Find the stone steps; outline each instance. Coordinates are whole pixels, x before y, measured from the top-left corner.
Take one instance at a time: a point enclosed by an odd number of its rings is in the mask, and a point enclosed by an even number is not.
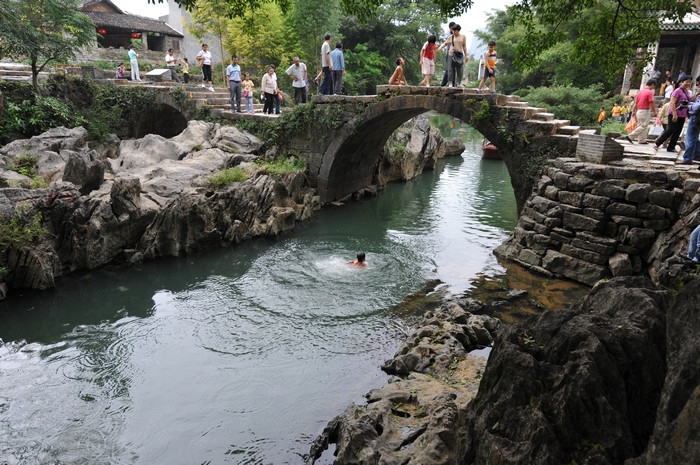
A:
[[[554,120],[555,115],[553,113],[541,112],[542,113],[537,113],[531,116],[531,119],[535,120],[546,121],[550,121]]]
[[[580,126],[564,125],[557,127],[557,134],[562,135],[568,135],[572,136],[578,134],[580,130]]]

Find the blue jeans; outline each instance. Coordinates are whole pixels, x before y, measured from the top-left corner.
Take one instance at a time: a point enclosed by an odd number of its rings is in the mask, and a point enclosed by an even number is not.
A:
[[[691,161],[694,159],[700,159],[700,145],[698,142],[698,138],[700,134],[700,115],[694,115],[690,116],[686,133],[686,149],[682,159],[685,161]]]
[[[240,81],[234,81],[229,81],[230,87],[230,98],[231,110],[241,112],[241,96],[242,90]],[[234,108],[234,99],[236,104],[236,108]]]
[[[700,258],[700,225],[698,225],[691,234],[690,238],[688,256],[691,260],[692,259],[697,262]]]

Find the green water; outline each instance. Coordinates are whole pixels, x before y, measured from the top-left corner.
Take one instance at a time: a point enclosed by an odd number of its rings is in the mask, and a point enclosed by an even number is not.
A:
[[[481,137],[467,131],[465,154],[444,161],[415,181],[391,185],[376,198],[325,210],[286,237],[275,241],[254,241],[226,250],[213,251],[179,259],[164,259],[127,270],[108,269],[60,278],[56,290],[14,296],[0,305],[0,464],[300,464],[313,439],[331,418],[343,411],[350,402],[362,402],[364,393],[387,382],[379,366],[396,351],[412,321],[396,307],[406,296],[424,287],[430,279],[440,279],[452,293],[469,289],[477,279],[504,272],[491,252],[516,224],[515,202],[503,162],[480,159]],[[345,264],[359,251],[367,252],[368,269],[353,268]]]

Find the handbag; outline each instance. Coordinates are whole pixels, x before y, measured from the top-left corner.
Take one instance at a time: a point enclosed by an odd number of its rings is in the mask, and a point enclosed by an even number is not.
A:
[[[202,68],[204,63],[204,58],[201,56],[197,56],[196,59],[196,66],[200,68]]]
[[[630,120],[626,126],[625,129],[625,131],[629,133],[630,132],[634,131],[637,127],[636,119],[635,116],[631,116]]]
[[[243,97],[248,97],[249,93],[248,94],[248,90],[244,90],[243,93]]]
[[[454,36],[452,36],[452,46],[453,50],[452,61],[456,63],[461,64],[464,62],[464,54],[463,52],[459,52],[454,50]]]
[[[656,137],[660,136],[663,132],[663,127],[660,125],[655,125],[655,126],[651,128],[648,134],[651,136],[655,136]]]

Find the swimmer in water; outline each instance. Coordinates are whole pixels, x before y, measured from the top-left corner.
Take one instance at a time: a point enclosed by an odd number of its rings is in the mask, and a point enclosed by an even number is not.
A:
[[[357,259],[353,260],[346,263],[351,264],[356,267],[365,267],[367,266],[365,262],[365,252],[361,252],[357,254]]]

